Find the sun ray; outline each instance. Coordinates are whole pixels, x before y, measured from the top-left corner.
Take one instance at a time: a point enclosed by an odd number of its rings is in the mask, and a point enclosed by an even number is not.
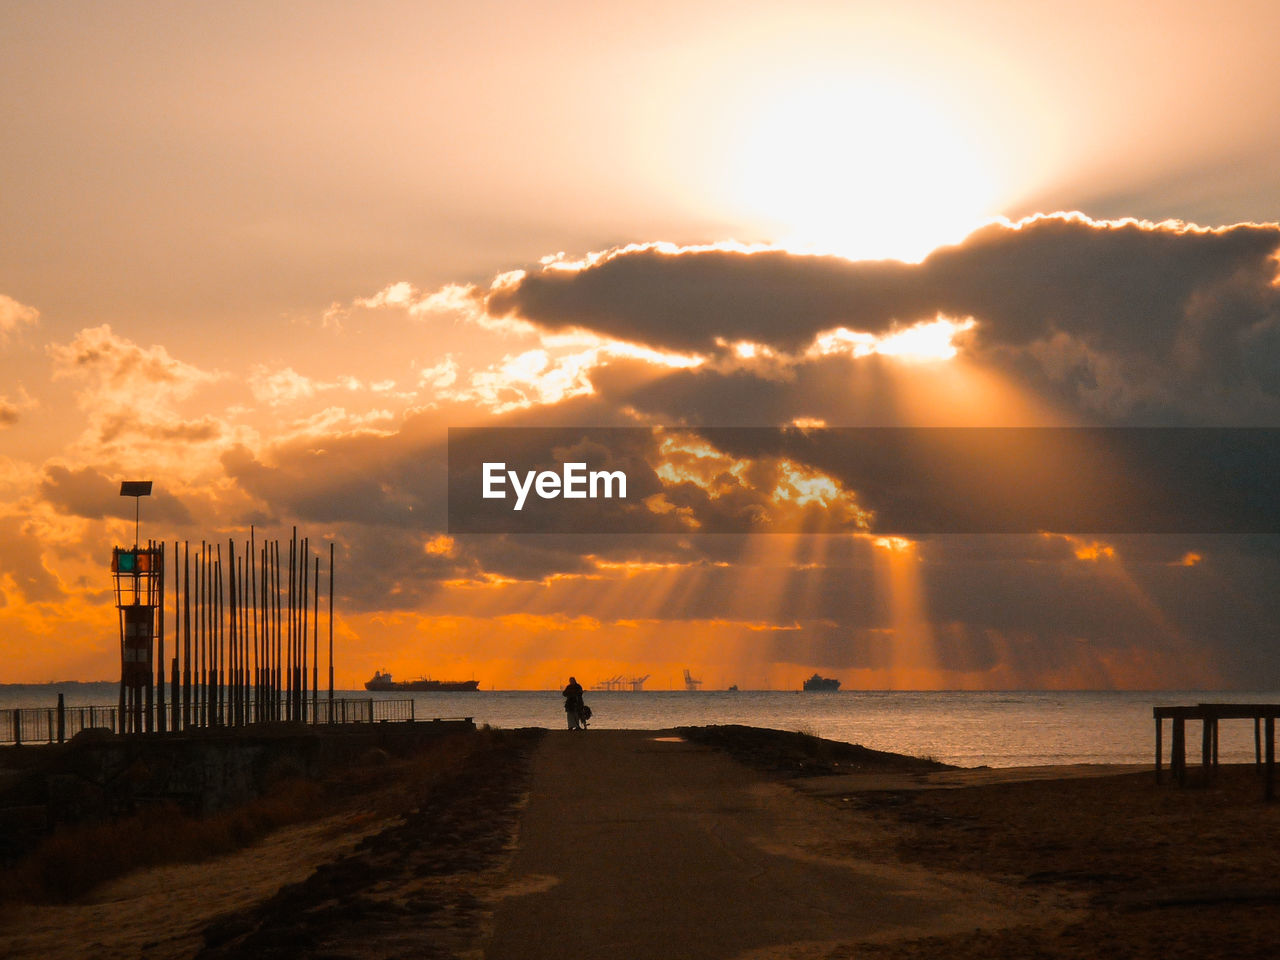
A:
[[[888,620],[893,633],[889,671],[891,689],[932,689],[940,686],[934,633],[925,605],[920,572],[921,559],[918,543],[901,537],[877,537],[873,541],[876,564],[876,582],[883,602],[887,604]]]

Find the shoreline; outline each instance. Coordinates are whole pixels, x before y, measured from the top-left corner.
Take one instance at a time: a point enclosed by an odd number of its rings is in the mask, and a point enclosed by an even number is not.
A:
[[[1226,694],[1160,694],[1124,692],[1059,693],[1042,691],[985,693],[854,692],[831,694],[643,691],[587,694],[595,713],[592,729],[656,729],[682,725],[741,724],[785,730],[807,730],[823,737],[903,753],[926,753],[956,765],[1004,767],[1085,763],[1148,763],[1154,756],[1152,705],[1227,698]],[[473,715],[476,724],[508,729],[536,726],[552,730],[564,725],[559,694],[540,692],[479,692],[472,694],[420,694],[410,697],[416,717]],[[1230,763],[1251,758],[1253,745],[1245,724],[1222,724],[1221,757]],[[1231,695],[1242,702],[1252,700],[1280,702],[1280,694]],[[36,709],[46,709],[57,702],[39,695]],[[0,732],[9,725],[0,710]]]

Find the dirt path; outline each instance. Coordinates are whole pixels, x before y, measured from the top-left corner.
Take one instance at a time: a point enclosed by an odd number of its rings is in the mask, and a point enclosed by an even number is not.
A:
[[[532,786],[506,895],[498,904],[486,956],[494,960],[691,957],[707,958],[824,956],[837,942],[889,940],[1040,921],[1046,908],[1010,902],[1010,889],[975,877],[860,861],[855,854],[860,839],[845,832],[833,835],[831,809],[706,748],[649,731],[565,732],[546,735],[535,754]]]

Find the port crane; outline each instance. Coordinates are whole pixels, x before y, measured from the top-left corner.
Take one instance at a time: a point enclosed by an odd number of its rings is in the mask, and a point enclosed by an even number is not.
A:
[[[596,691],[616,691],[628,689],[632,692],[642,692],[644,683],[650,675],[627,677],[620,675],[615,676],[598,682],[590,688]]]

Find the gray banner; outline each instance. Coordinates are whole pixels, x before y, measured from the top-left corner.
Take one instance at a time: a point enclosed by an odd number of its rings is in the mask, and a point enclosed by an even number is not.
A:
[[[1280,533],[1280,429],[1266,428],[452,428],[449,432],[449,532],[454,533],[868,533],[916,535],[950,533]]]

